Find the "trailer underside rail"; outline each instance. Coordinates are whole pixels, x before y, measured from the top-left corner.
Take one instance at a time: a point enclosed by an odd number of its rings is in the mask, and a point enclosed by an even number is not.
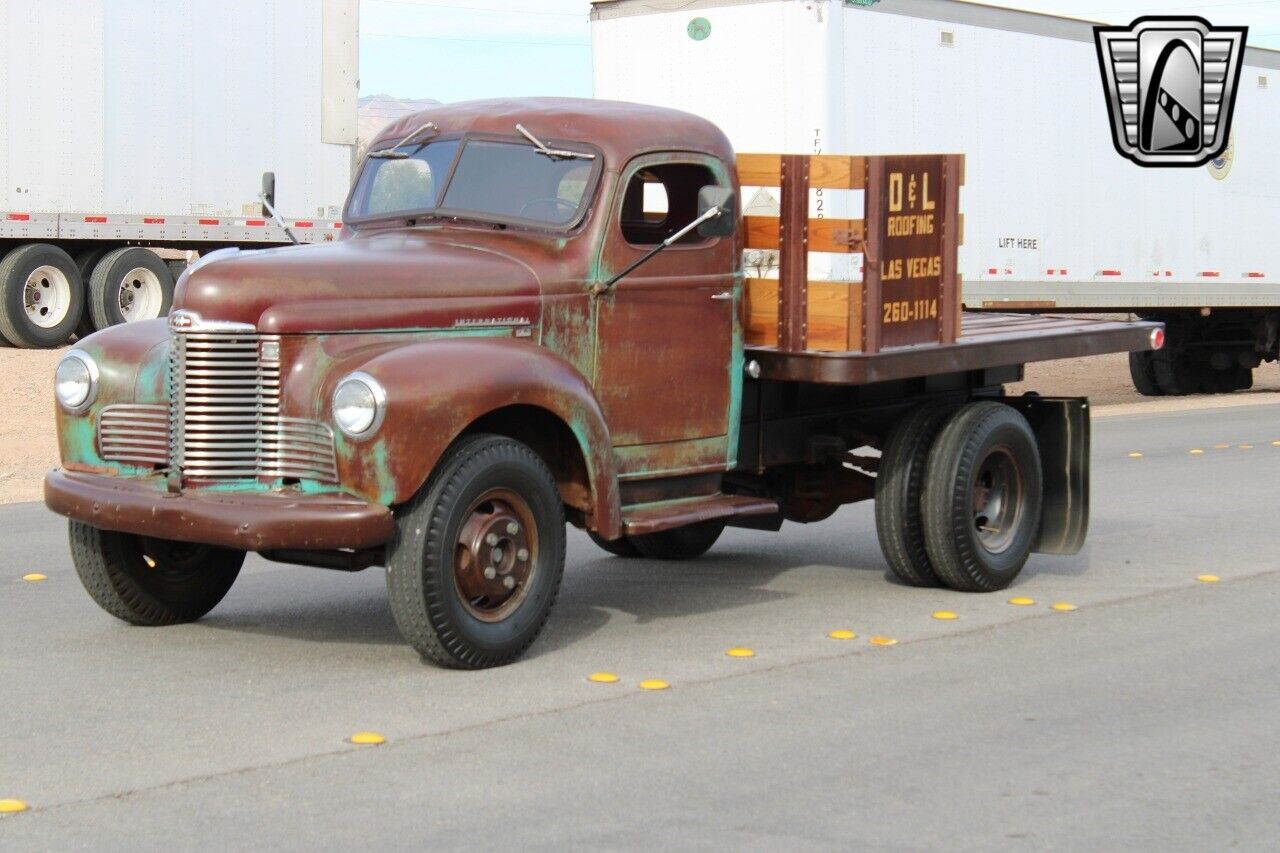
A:
[[[863,384],[1042,361],[1152,348],[1152,332],[1160,328],[1159,323],[1083,319],[1045,315],[984,314],[964,313],[960,337],[955,344],[933,344],[888,348],[873,354],[858,352],[779,352],[775,347],[748,347],[746,356],[760,363],[762,379],[833,384]]]

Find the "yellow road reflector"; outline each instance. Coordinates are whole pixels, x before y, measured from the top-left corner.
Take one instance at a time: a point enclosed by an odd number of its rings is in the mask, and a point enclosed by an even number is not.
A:
[[[1272,446],[1280,447],[1280,440],[1276,440],[1271,442]]]
[[[29,573],[22,576],[22,580],[30,582],[37,582],[46,580],[47,576],[41,573],[33,572],[34,573]]]
[[[869,643],[880,646],[891,646],[896,644],[897,640],[890,637],[877,635],[869,638]]]
[[[157,565],[154,559],[144,553],[143,558],[144,562],[149,569],[154,569]]]
[[[1036,603],[1034,599],[1027,597],[1022,597],[1020,596],[1011,598],[1007,601],[1010,605],[1021,606],[1030,606]]]
[[[1231,445],[1223,443],[1213,445],[1215,449],[1227,449]]]
[[[738,658],[747,658],[754,657],[755,653],[752,649],[744,647],[734,647],[729,649],[724,653],[728,656]]]
[[[656,690],[666,690],[669,686],[668,682],[658,679],[647,679],[639,682],[638,686],[640,689],[653,691]]]
[[[1143,458],[1143,453],[1134,451],[1127,454],[1128,458]]]
[[[599,683],[617,683],[621,678],[614,672],[594,672],[587,677],[589,681]]]
[[[28,804],[24,801],[16,799],[0,799],[0,813],[15,813],[24,811],[28,809]]]
[[[1240,444],[1236,447],[1243,450],[1253,449],[1253,444]]]
[[[856,638],[857,634],[851,630],[843,629],[838,629],[829,632],[828,636],[833,639],[842,640],[851,640]]]
[[[951,611],[941,610],[932,613],[932,618],[938,620],[947,621],[959,619],[958,614]]]
[[[350,742],[359,745],[377,745],[385,743],[385,737],[377,732],[367,731],[354,733],[350,738]]]
[[[1201,455],[1204,453],[1203,449],[1195,448],[1189,451],[1189,454],[1194,455]]]
[[[1056,602],[1051,605],[1052,610],[1060,612],[1069,612],[1077,610],[1077,606],[1068,602]]]
[[[1204,574],[1197,576],[1197,580],[1203,583],[1215,583],[1220,581],[1220,577],[1212,574]]]

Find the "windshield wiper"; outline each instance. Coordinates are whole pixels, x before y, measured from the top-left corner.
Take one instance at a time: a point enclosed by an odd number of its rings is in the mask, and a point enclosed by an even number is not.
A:
[[[515,126],[516,130],[532,143],[538,152],[554,159],[562,159],[573,158],[591,160],[596,159],[594,154],[586,152],[549,148],[521,124],[517,122]]]
[[[368,155],[369,158],[384,159],[404,159],[410,156],[407,152],[398,151],[399,148],[412,140],[420,134],[427,130],[431,130],[435,133],[439,133],[439,127],[433,122],[427,122],[403,138],[391,148],[373,152]]]

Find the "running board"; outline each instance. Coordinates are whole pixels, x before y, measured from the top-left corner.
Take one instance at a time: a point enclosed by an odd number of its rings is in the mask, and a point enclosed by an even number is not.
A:
[[[628,535],[648,534],[710,520],[747,516],[773,515],[779,513],[779,505],[774,500],[738,495],[715,494],[708,496],[634,505],[622,509],[623,531]]]

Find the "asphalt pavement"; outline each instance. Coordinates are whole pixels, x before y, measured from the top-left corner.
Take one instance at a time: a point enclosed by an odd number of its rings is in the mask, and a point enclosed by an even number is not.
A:
[[[35,503],[0,507],[0,797],[26,801],[27,811],[0,816],[0,849],[632,848],[1053,849],[1274,849],[1280,826],[1280,575],[1275,516],[1280,497],[1280,405],[1103,418],[1095,421],[1093,518],[1089,543],[1078,557],[1034,556],[1011,591],[983,596],[908,588],[887,580],[869,504],[848,507],[826,522],[769,533],[732,530],[701,560],[676,564],[612,558],[573,531],[564,588],[546,632],[523,662],[478,674],[443,671],[421,663],[395,633],[380,568],[353,575],[251,561],[226,600],[199,624],[161,629],[125,627],[97,609],[80,587],[67,553],[64,522]],[[377,731],[386,743],[360,747],[347,740],[357,731]],[[590,682],[597,671],[617,673],[616,684]],[[644,679],[666,680],[666,690],[639,690]]]

